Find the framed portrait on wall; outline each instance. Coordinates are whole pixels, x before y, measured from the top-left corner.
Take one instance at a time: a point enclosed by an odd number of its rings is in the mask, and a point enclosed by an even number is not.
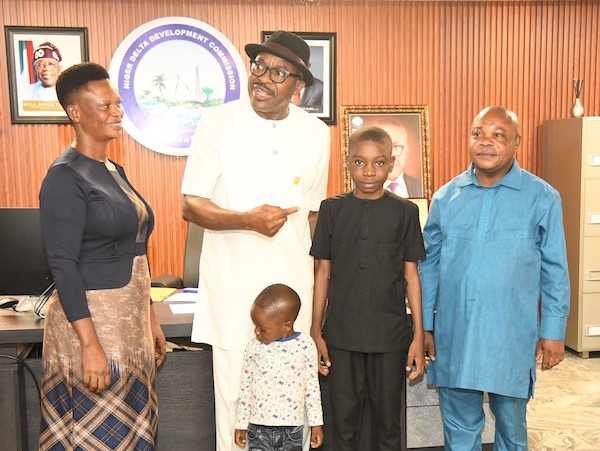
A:
[[[23,27],[5,26],[9,88],[10,88],[11,120],[13,124],[40,123],[68,123],[68,118],[57,100],[55,87],[56,81],[62,70],[79,63],[88,61],[89,57],[87,28],[49,27]]]
[[[336,124],[336,33],[306,32],[292,32],[306,41],[310,48],[310,55],[309,68],[314,77],[314,83],[309,87],[305,87],[300,94],[299,106],[308,112],[317,116],[329,125]],[[273,31],[262,31],[261,39],[262,43],[275,32]]]
[[[348,150],[348,144],[351,134],[362,127],[375,126],[383,128],[390,136],[392,140],[392,153],[395,161],[384,187],[402,197],[415,199],[419,198],[430,199],[432,194],[431,189],[431,180],[429,148],[429,118],[428,105],[389,106],[355,106],[341,106],[340,129],[341,129],[342,173],[343,188],[345,192],[352,190],[353,186],[347,164]]]

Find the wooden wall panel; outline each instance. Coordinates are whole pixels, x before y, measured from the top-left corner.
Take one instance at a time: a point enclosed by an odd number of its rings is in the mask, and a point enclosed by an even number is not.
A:
[[[520,116],[523,138],[517,157],[524,168],[536,173],[541,171],[542,124],[545,119],[568,117],[574,99],[571,82],[574,75],[584,79],[582,102],[588,115],[600,115],[600,60],[597,56],[600,39],[600,2],[592,0],[451,1],[353,0],[132,0],[112,1],[90,0],[1,0],[0,17],[4,25],[35,26],[85,26],[89,31],[91,60],[107,66],[117,45],[131,30],[152,19],[168,16],[186,16],[204,21],[228,36],[244,57],[243,46],[248,42],[258,42],[261,30],[320,31],[337,32],[338,51],[337,92],[338,105],[396,105],[427,104],[430,108],[432,186],[436,189],[468,166],[466,149],[471,119],[483,106],[504,103]],[[154,273],[181,273],[185,224],[180,218],[180,183],[186,158],[155,154],[126,136],[111,145],[110,156],[124,165],[130,178],[155,208],[158,226],[151,242],[150,255]],[[72,131],[68,125],[11,125],[7,73],[0,80],[0,206],[37,206],[39,186],[49,164],[72,141]],[[332,149],[329,194],[337,194],[342,188],[339,126],[331,126]],[[2,33],[0,70],[6,70],[5,41]]]

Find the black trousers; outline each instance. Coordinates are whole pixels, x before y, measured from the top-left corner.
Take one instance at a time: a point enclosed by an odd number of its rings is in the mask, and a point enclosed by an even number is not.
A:
[[[401,406],[405,392],[406,376],[405,370],[406,360],[406,351],[383,353],[366,353],[337,349],[329,346],[329,355],[332,365],[328,376],[329,384],[333,426],[333,450],[338,451],[358,451],[359,435],[361,418],[366,400],[368,400],[372,415],[372,451],[400,451],[402,443]]]

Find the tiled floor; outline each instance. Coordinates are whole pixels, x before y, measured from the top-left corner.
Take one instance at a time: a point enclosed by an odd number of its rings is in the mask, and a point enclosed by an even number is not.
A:
[[[561,364],[551,370],[542,372],[538,369],[534,398],[528,404],[529,451],[553,451],[558,450],[600,451],[600,352],[590,353],[590,358],[584,359],[571,352],[567,351],[565,359]]]

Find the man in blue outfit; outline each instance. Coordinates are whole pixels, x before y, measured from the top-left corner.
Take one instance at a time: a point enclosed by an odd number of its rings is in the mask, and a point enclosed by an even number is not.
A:
[[[428,372],[429,382],[438,386],[447,450],[481,450],[481,434],[485,421],[483,409],[483,392],[487,392],[496,422],[495,450],[527,450],[526,405],[533,392],[536,370],[536,359],[541,360],[542,371],[552,368],[564,359],[564,336],[569,308],[570,292],[560,197],[557,191],[541,179],[520,168],[514,157],[521,140],[517,115],[503,107],[493,106],[483,109],[473,120],[469,149],[472,163],[468,169],[444,186],[434,195],[424,232],[426,257],[419,267],[422,284],[425,348],[432,360]]]

